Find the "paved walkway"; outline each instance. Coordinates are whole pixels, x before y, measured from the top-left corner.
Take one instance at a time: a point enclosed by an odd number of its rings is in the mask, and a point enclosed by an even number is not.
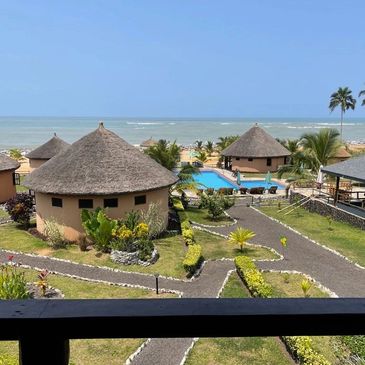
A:
[[[251,242],[262,244],[281,252],[280,236],[285,235],[288,239],[288,246],[285,250],[285,260],[270,262],[258,261],[257,266],[263,269],[294,270],[306,273],[341,297],[363,297],[365,293],[365,270],[359,268],[342,258],[272,220],[251,208],[241,205],[230,209],[229,214],[238,220],[237,226],[210,228],[215,232],[227,235],[239,225],[255,231],[256,235]],[[155,276],[136,273],[122,272],[64,261],[46,257],[23,254],[14,254],[14,261],[38,269],[45,269],[61,274],[91,280],[109,282],[121,285],[128,285],[139,286],[155,289]],[[173,290],[182,293],[183,297],[191,298],[196,297],[217,297],[229,270],[234,269],[233,261],[208,261],[205,265],[200,277],[190,282],[165,278],[159,278],[160,289]],[[179,365],[183,359],[186,352],[192,344],[193,338],[178,339],[152,339],[136,358],[132,361],[133,365],[157,364],[162,365]],[[6,262],[10,253],[4,250],[0,250],[0,262]]]

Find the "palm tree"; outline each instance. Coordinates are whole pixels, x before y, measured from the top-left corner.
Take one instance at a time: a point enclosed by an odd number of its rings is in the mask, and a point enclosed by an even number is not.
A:
[[[336,107],[340,106],[341,110],[341,126],[340,131],[341,141],[343,135],[342,131],[343,127],[343,116],[346,111],[346,110],[350,109],[354,110],[355,109],[356,101],[357,100],[352,97],[352,92],[348,87],[344,87],[344,88],[339,87],[339,89],[331,95],[330,104],[329,103],[329,108],[332,112]]]
[[[185,190],[188,190],[197,191],[199,185],[194,179],[193,174],[199,174],[200,172],[199,168],[189,164],[182,167],[178,174],[179,180],[179,181],[174,185],[172,190],[179,191],[177,192],[181,193]]]
[[[235,135],[230,135],[232,136],[219,137],[219,142],[217,142],[217,146],[219,150],[220,153],[222,151],[238,139],[241,136]]]
[[[307,133],[302,135],[301,140],[301,144],[306,161],[312,172],[317,173],[321,165],[325,166],[328,165],[330,159],[336,156],[337,153],[342,144],[339,138],[339,132],[335,129],[326,128],[321,130],[317,133]]]
[[[22,158],[24,158],[20,150],[16,148],[13,148],[9,150],[9,153],[10,157],[14,159],[19,161],[24,159]]]
[[[365,96],[365,90],[361,90],[359,94],[359,97]],[[361,105],[361,106],[365,106],[365,99],[363,99]]]
[[[197,160],[201,162],[203,164],[208,161],[208,157],[206,153],[207,152],[201,151],[196,155]]]
[[[145,150],[146,155],[147,154],[156,161],[169,170],[173,170],[176,166],[180,158],[180,148],[175,142],[171,143],[165,140],[159,140],[157,144],[150,147]]]
[[[214,151],[214,143],[211,141],[207,141],[204,148],[208,155],[210,157]]]
[[[196,147],[194,148],[198,151],[201,151],[203,148],[203,141],[199,140],[196,140],[195,143]]]
[[[247,242],[248,240],[252,238],[256,235],[253,231],[239,227],[234,231],[230,233],[229,237],[229,241],[232,243],[240,245],[240,249],[241,253],[243,251],[243,247]]]

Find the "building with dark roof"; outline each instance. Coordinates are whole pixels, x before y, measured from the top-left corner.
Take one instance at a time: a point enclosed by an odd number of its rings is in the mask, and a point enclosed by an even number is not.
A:
[[[30,172],[44,164],[47,161],[55,156],[61,152],[65,151],[70,145],[66,142],[61,139],[54,133],[53,137],[45,143],[29,153],[25,156],[29,159]]]
[[[286,158],[290,156],[290,152],[276,140],[256,124],[238,139],[225,149],[223,150],[221,154],[224,158],[224,167],[227,169],[238,170],[242,172],[264,173],[269,171],[273,172],[278,170],[279,166],[286,164]]]
[[[17,161],[1,153],[0,156],[0,204],[5,202],[16,195],[16,177],[15,170],[20,167],[20,163]]]
[[[54,157],[32,172],[27,178],[25,184],[35,192],[37,207],[37,228],[41,233],[44,229],[44,220],[52,218],[64,227],[64,234],[67,239],[77,241],[83,233],[80,216],[81,208],[95,209],[97,207],[108,208],[108,216],[115,219],[122,218],[128,212],[134,210],[145,210],[151,202],[161,203],[161,209],[167,224],[169,187],[178,181],[176,176],[148,156],[131,145],[112,132],[108,130],[100,123],[99,128],[74,143],[68,148]]]

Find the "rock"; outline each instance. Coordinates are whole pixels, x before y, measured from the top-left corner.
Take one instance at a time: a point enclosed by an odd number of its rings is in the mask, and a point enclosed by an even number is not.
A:
[[[152,253],[151,257],[149,260],[145,261],[139,259],[139,251],[131,252],[112,250],[111,254],[111,258],[114,262],[125,265],[135,265],[133,264],[144,266],[148,266],[155,263],[158,260],[159,256],[158,252],[155,248]]]

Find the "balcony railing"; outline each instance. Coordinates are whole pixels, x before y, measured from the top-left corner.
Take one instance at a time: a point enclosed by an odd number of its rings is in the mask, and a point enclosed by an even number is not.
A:
[[[69,339],[120,338],[133,338],[200,337],[239,337],[297,335],[354,335],[365,334],[365,297],[340,299],[183,299],[117,300],[38,300],[0,301],[0,340],[19,340],[21,365],[67,365],[69,357]]]

